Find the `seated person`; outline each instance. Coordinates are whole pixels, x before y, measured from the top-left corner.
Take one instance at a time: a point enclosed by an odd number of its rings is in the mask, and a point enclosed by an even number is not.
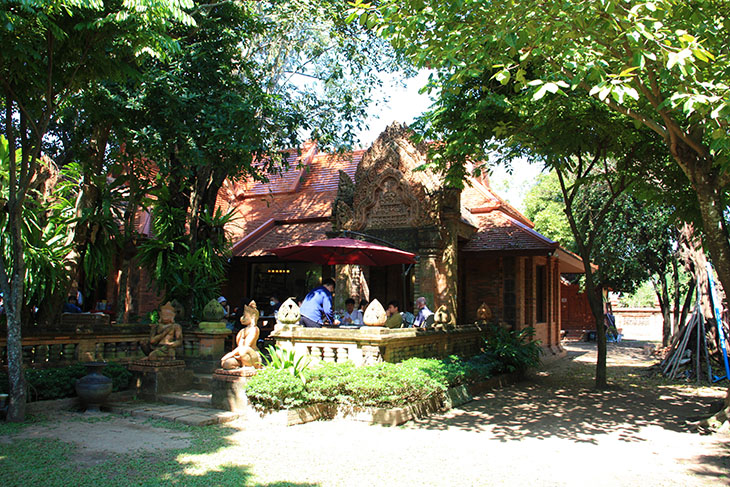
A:
[[[228,318],[230,314],[230,307],[228,303],[226,298],[223,296],[217,297],[217,301],[223,309],[224,311],[224,318]]]
[[[271,296],[269,302],[270,310],[269,316],[273,316],[276,317],[281,304],[280,300],[275,296]]]
[[[418,310],[413,323],[413,326],[417,328],[427,328],[433,324],[433,313],[427,306],[425,297],[419,297],[416,301],[416,307]]]
[[[341,321],[342,324],[350,325],[353,324],[362,324],[362,313],[359,309],[355,310],[355,300],[349,297],[345,302],[345,312]]]
[[[397,300],[393,300],[388,303],[386,311],[388,317],[384,325],[385,327],[394,329],[395,328],[401,328],[402,324],[402,317],[399,311],[399,304]]]
[[[415,316],[411,313],[407,311],[405,311],[401,313],[401,315],[403,320],[403,324],[402,327],[405,328],[411,328],[415,319]]]
[[[76,296],[72,295],[68,297],[68,301],[64,303],[62,312],[67,313],[82,313],[81,309],[78,305]]]

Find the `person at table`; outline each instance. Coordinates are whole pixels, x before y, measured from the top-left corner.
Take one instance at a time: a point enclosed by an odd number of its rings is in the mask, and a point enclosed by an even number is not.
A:
[[[335,282],[332,278],[328,278],[323,281],[322,285],[310,291],[304,299],[300,307],[300,322],[304,327],[321,328],[325,322],[336,326],[340,324],[340,321],[335,319],[332,305]]]
[[[416,301],[416,307],[418,311],[415,317],[413,324],[413,328],[425,328],[427,318],[434,314],[427,306],[425,297],[419,297]]]
[[[81,308],[77,304],[77,299],[75,295],[68,296],[67,302],[63,306],[62,312],[67,313],[82,313]]]
[[[399,303],[395,300],[391,300],[388,304],[386,311],[388,317],[384,325],[387,328],[393,329],[402,327],[402,316],[399,310]]]
[[[352,298],[348,298],[345,302],[345,312],[341,321],[343,325],[344,324],[362,324],[362,314],[361,310],[355,308],[355,300]]]
[[[359,310],[362,318],[369,303],[367,299],[361,299],[359,303]]]
[[[223,309],[224,311],[224,318],[226,318],[227,319],[230,315],[230,307],[228,303],[226,298],[223,296],[218,296],[217,301]]]
[[[281,303],[277,296],[271,296],[270,298],[269,305],[271,310],[268,316],[272,316],[276,317],[278,313],[278,311],[281,305]]]

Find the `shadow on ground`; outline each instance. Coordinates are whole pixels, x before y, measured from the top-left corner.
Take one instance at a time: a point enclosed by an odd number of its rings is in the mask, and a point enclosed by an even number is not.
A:
[[[505,442],[527,438],[543,439],[557,437],[580,443],[597,444],[597,436],[617,433],[619,440],[627,442],[641,442],[646,440],[640,433],[643,427],[656,426],[672,431],[694,431],[688,422],[712,415],[717,403],[717,397],[703,397],[677,387],[660,387],[645,380],[646,366],[608,365],[608,374],[615,386],[608,390],[601,391],[593,388],[593,373],[595,365],[586,360],[591,352],[584,347],[571,347],[566,359],[516,385],[482,395],[474,401],[446,413],[417,421],[414,427],[433,430],[461,429],[469,431],[488,431],[492,437]],[[625,347],[617,352],[629,357],[641,353],[638,349]]]
[[[280,481],[265,483],[256,483],[250,466],[222,460],[223,451],[234,444],[229,437],[237,431],[224,427],[194,427],[179,429],[193,436],[191,447],[164,451],[134,450],[124,454],[89,450],[78,445],[50,438],[18,438],[13,441],[0,443],[0,484],[4,487],[39,485],[46,487],[64,487],[69,485],[117,487],[182,485],[188,487],[234,486],[269,487],[316,487],[320,484]],[[89,428],[110,428],[107,423],[90,424]],[[167,433],[174,433],[177,425],[170,424],[173,429]],[[147,422],[151,426],[159,423]],[[111,427],[108,434],[114,434]]]

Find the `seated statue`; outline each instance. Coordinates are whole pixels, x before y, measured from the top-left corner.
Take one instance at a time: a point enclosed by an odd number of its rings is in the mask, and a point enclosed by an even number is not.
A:
[[[243,314],[240,321],[244,328],[237,333],[236,340],[236,348],[221,358],[221,368],[228,370],[246,367],[262,368],[261,358],[257,348],[257,341],[259,337],[260,331],[257,325],[260,313],[257,309],[255,301],[251,301],[249,304],[244,306]]]
[[[153,349],[146,359],[153,360],[175,360],[175,348],[182,346],[182,329],[179,324],[175,323],[176,311],[170,302],[160,307],[159,322],[151,325],[150,338],[150,347]]]
[[[449,310],[445,305],[441,305],[434,314],[434,320],[433,324],[434,328],[439,329],[451,329],[454,327],[452,321],[452,316]]]

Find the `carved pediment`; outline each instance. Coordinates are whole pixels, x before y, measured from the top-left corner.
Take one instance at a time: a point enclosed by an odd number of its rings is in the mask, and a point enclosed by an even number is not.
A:
[[[416,227],[423,223],[422,218],[421,206],[418,199],[414,195],[401,173],[391,167],[384,170],[368,191],[358,198],[355,208],[354,225],[358,228],[393,228]]]

